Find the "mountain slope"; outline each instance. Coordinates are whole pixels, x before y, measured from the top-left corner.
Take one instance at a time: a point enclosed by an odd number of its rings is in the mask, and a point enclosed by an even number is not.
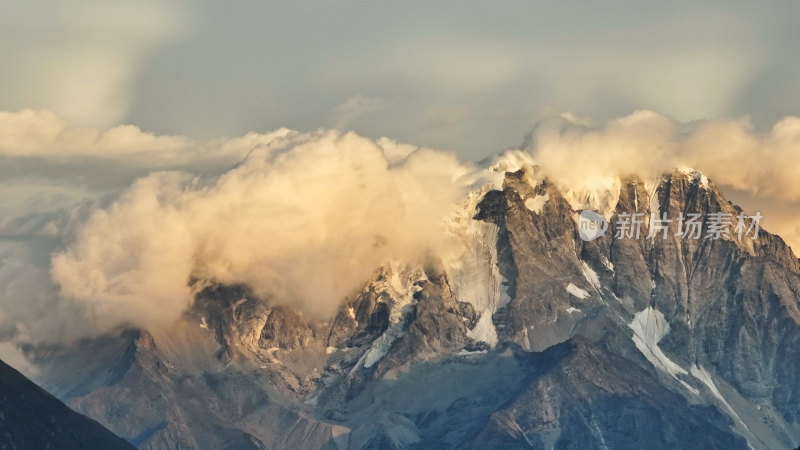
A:
[[[469,442],[469,448],[686,448],[728,449],[747,448],[746,440],[730,433],[726,419],[713,408],[692,405],[679,395],[661,386],[656,379],[626,359],[617,356],[578,335],[564,343],[553,346],[531,361],[539,373],[533,382],[511,402],[493,414],[478,435]]]
[[[11,367],[0,360],[0,447],[13,449],[133,449],[131,445],[113,434],[96,422],[71,410],[57,399],[37,386]]]

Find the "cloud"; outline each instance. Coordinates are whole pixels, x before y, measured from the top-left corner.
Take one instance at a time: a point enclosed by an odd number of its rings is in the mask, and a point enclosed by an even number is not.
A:
[[[790,116],[778,121],[767,133],[757,133],[748,118],[736,120],[707,120],[684,123],[654,112],[642,110],[623,117],[595,124],[568,114],[541,120],[522,145],[555,181],[571,188],[594,189],[607,184],[607,179],[623,174],[637,174],[643,177],[655,177],[675,167],[690,167],[701,171],[726,191],[736,190],[747,192],[745,207],[758,208],[760,204],[771,204],[773,210],[795,211],[800,196],[800,118]],[[786,231],[795,249],[800,248],[796,228],[790,225],[797,221],[796,213],[765,218],[765,223],[772,222],[777,230]]]
[[[381,263],[391,258],[415,262],[431,251],[443,251],[445,221],[466,194],[465,177],[472,170],[452,154],[419,149],[392,165],[378,143],[351,133],[324,131],[309,134],[292,133],[271,146],[258,147],[237,167],[211,180],[176,172],[155,173],[136,182],[121,198],[108,208],[95,212],[68,248],[52,257],[52,275],[63,297],[81,303],[110,323],[150,326],[173,322],[192,302],[192,279],[251,286],[258,294],[275,302],[293,303],[314,314],[327,315]]]
[[[132,99],[132,85],[140,65],[145,56],[156,47],[179,37],[185,33],[186,27],[179,10],[167,2],[145,1],[132,4],[117,0],[64,1],[56,4],[34,0],[30,2],[5,2],[0,13],[0,25],[5,31],[0,50],[4,56],[4,69],[0,75],[0,82],[7,86],[15,86],[0,95],[0,101],[6,106],[50,108],[74,121],[86,125],[103,126],[116,123],[128,112]]]
[[[430,107],[425,110],[424,114],[426,121],[425,128],[432,129],[437,129],[446,128],[461,123],[472,113],[471,109],[466,107],[458,108],[448,108]]]
[[[12,343],[8,342],[0,342],[0,360],[1,360],[24,375],[29,378],[35,377],[39,372],[38,366],[31,362],[20,348]]]
[[[50,255],[76,239],[94,212],[107,207],[137,180],[156,170],[178,169],[211,177],[230,169],[254,148],[266,145],[289,134],[290,130],[280,129],[270,133],[250,133],[236,138],[199,141],[183,136],[165,136],[144,132],[133,126],[119,126],[106,129],[79,127],[50,111],[23,110],[15,112],[0,112],[0,336],[15,346],[21,343],[68,340],[85,335],[94,335],[130,321],[123,315],[97,308],[73,298],[62,297],[50,274]]]
[[[195,144],[190,139],[180,136],[158,136],[143,132],[137,127],[128,125],[102,130],[94,128],[82,128],[70,126],[67,121],[51,111],[43,110],[23,110],[16,112],[0,112],[0,154],[7,156],[29,156],[72,157],[81,156],[114,157],[139,153],[150,153],[162,157]]]
[[[0,252],[0,333],[5,341],[14,345],[72,338],[77,337],[81,328],[87,325],[83,308],[78,304],[64,304],[58,301],[58,291],[56,286],[51,280],[48,271],[49,253],[40,242],[29,245],[17,245]],[[89,333],[94,333],[94,324],[88,324]]]
[[[379,98],[366,97],[361,95],[357,95],[350,98],[345,102],[333,109],[331,115],[330,126],[335,129],[344,130],[351,128],[354,122],[365,115],[374,113],[386,107],[388,103],[386,101]]]
[[[104,129],[79,128],[47,111],[0,112],[0,229],[0,333],[10,355],[20,344],[67,340],[103,333],[123,325],[150,327],[171,323],[190,307],[194,291],[208,282],[246,284],[275,303],[292,303],[313,314],[326,315],[387,259],[419,260],[431,253],[457,255],[451,227],[453,215],[471,192],[497,176],[461,160],[454,154],[406,144],[387,138],[375,140],[339,131],[249,133],[238,138],[200,141],[183,136],[159,136],[127,126]],[[568,114],[540,121],[519,150],[504,153],[498,162],[510,171],[535,161],[560,185],[595,189],[617,175],[629,173],[655,177],[674,167],[690,166],[701,170],[747,207],[764,206],[765,225],[796,244],[800,232],[796,225],[800,188],[794,181],[798,165],[799,119],[786,117],[766,133],[757,134],[747,120],[680,122],[655,112],[641,111],[601,123]]]
[[[679,124],[670,118],[647,111],[639,111],[628,116],[592,126],[566,115],[544,119],[538,123],[523,145],[552,178],[567,187],[590,186],[598,180],[625,174],[657,175],[671,167],[671,160],[676,151],[674,139],[679,130]]]
[[[223,161],[226,165],[243,157],[251,149],[262,144],[266,144],[289,133],[287,129],[282,128],[269,133],[250,133],[234,139],[220,139],[202,142],[181,135],[157,135],[143,131],[136,126],[126,125],[117,126],[106,129],[74,126],[69,121],[49,110],[31,110],[27,109],[14,112],[0,112],[0,157],[21,158],[41,158],[63,162],[83,158],[84,163],[87,158],[106,160],[127,159],[141,164],[151,169],[157,167],[190,165],[204,160]]]
[[[641,110],[626,116],[594,125],[568,115],[541,120],[523,145],[533,156],[538,163],[562,183],[573,186],[584,184],[596,178],[633,173],[645,176],[655,176],[674,167],[691,167],[702,171],[720,185],[787,200],[800,200],[800,184],[796,182],[800,174],[800,117],[786,117],[774,125],[769,132],[762,134],[756,133],[748,119],[730,120],[708,120],[684,123],[651,111]]]

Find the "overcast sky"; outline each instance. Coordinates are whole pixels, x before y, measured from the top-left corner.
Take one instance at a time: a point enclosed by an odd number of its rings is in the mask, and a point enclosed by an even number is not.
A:
[[[112,0],[19,1],[0,0],[0,58],[0,110],[51,109],[75,124],[105,127],[127,122],[153,132],[205,138],[240,135],[248,131],[266,131],[282,127],[306,131],[322,127],[350,128],[370,137],[388,136],[407,142],[455,150],[471,160],[517,144],[541,116],[568,111],[600,121],[646,107],[683,121],[705,118],[751,116],[757,127],[765,129],[781,116],[796,114],[800,100],[800,59],[793,56],[800,41],[800,2],[493,1],[357,1],[353,0],[232,2],[143,0],[135,2]]]

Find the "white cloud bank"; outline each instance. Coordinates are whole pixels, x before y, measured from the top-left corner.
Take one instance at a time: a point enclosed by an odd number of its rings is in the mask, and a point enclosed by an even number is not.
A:
[[[627,116],[597,124],[566,115],[541,121],[529,137],[526,147],[537,162],[556,180],[570,186],[585,184],[593,179],[631,173],[647,176],[656,176],[673,167],[691,167],[702,171],[719,185],[787,200],[800,200],[800,117],[787,117],[778,122],[766,133],[757,133],[748,119],[699,121],[685,124],[658,113],[642,110]]]
[[[328,314],[385,259],[417,260],[430,250],[442,250],[445,220],[466,193],[466,186],[459,181],[470,169],[452,154],[421,150],[392,166],[378,143],[351,133],[322,131],[309,134],[291,133],[267,146],[257,147],[239,166],[211,180],[176,172],[159,172],[139,180],[111,207],[94,212],[69,248],[53,256],[52,274],[64,297],[82,302],[112,323],[129,322],[139,326],[168,323],[181,315],[191,303],[190,279],[249,284],[258,294],[278,302],[293,302],[312,312]]]
[[[229,164],[245,155],[251,149],[262,144],[267,144],[290,133],[288,129],[279,129],[269,133],[250,133],[234,139],[221,139],[204,142],[177,135],[157,135],[143,131],[136,126],[124,125],[106,129],[87,127],[77,127],[51,111],[27,109],[15,112],[0,112],[0,156],[13,157],[33,157],[54,159],[67,161],[79,158],[96,158],[110,160],[118,160],[122,158],[140,163],[152,168],[177,165],[190,165],[204,159],[225,161]]]
[[[684,123],[651,111],[642,110],[617,119],[596,123],[567,114],[540,121],[526,140],[524,147],[552,178],[566,186],[590,189],[608,184],[608,179],[620,174],[637,174],[643,177],[654,177],[674,167],[690,167],[701,171],[727,192],[740,191],[747,193],[734,199],[745,202],[742,206],[754,211],[760,209],[765,212],[764,224],[770,231],[780,234],[797,251],[800,247],[800,228],[796,225],[800,217],[800,117],[785,117],[764,133],[757,132],[747,117],[737,120],[707,120]]]

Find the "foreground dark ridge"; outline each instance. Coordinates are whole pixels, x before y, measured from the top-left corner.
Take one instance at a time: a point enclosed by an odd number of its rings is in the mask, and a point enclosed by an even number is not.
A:
[[[73,411],[57,399],[37,386],[13,368],[0,361],[0,448],[25,450],[68,449],[126,450],[135,448],[110,432],[95,421]]]

